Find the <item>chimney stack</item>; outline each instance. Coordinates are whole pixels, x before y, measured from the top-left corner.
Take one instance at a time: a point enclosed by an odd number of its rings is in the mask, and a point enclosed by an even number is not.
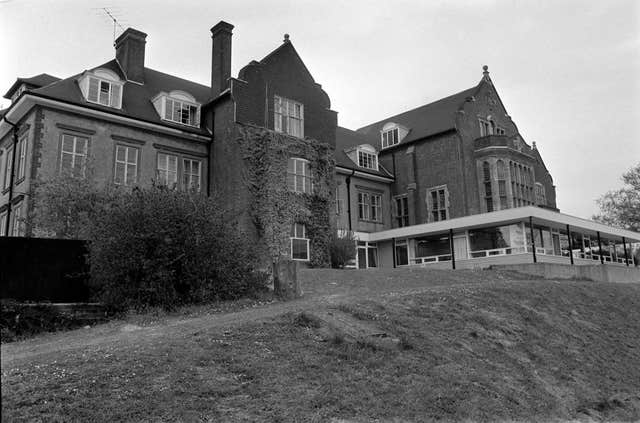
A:
[[[234,26],[221,20],[218,24],[211,28],[212,38],[212,62],[211,85],[212,97],[216,97],[228,87],[228,81],[231,76],[231,63],[232,31]]]
[[[124,73],[127,80],[139,83],[144,83],[144,62],[146,38],[147,34],[132,28],[128,28],[115,40],[116,55],[116,59],[119,63]]]

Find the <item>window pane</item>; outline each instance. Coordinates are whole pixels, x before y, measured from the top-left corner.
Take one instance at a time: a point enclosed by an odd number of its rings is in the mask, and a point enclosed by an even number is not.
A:
[[[307,240],[297,239],[292,239],[292,258],[302,260],[308,260],[308,250],[307,248],[308,244]]]
[[[94,78],[89,78],[88,100],[94,102],[98,101],[99,81],[98,79]]]
[[[124,162],[125,160],[126,151],[124,147],[120,146],[117,146],[116,149],[116,160],[119,161]]]
[[[134,184],[135,184],[137,179],[136,174],[136,166],[131,164],[127,164],[127,170],[126,181],[127,185]]]
[[[118,184],[122,184],[124,180],[125,166],[126,165],[122,162],[118,162],[116,163],[115,172],[115,183]]]
[[[73,152],[74,150],[74,138],[68,135],[63,135],[62,146],[62,151],[65,152]]]

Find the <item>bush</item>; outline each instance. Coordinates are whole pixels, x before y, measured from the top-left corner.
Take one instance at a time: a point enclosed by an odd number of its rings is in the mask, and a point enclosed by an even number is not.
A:
[[[159,306],[169,310],[181,304],[233,299],[247,295],[266,286],[267,276],[253,268],[257,261],[247,240],[213,197],[205,197],[197,194],[175,191],[159,187],[153,187],[121,193],[92,221],[89,248],[89,257],[91,280],[100,300],[119,309]]]
[[[356,239],[351,231],[332,231],[332,236],[330,246],[331,267],[336,268],[343,268],[350,261],[355,259],[356,255]],[[337,233],[341,232],[341,234]]]

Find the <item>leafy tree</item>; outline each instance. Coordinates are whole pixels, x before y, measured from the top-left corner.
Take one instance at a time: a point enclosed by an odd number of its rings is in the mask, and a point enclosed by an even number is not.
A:
[[[332,230],[332,234],[330,244],[330,250],[331,266],[334,268],[343,268],[351,260],[355,259],[356,253],[356,240],[352,231],[338,231]]]
[[[600,209],[600,214],[593,216],[594,220],[610,225],[624,228],[635,231],[640,232],[640,162],[622,175],[622,179],[625,185],[621,189],[608,192],[598,199],[597,203]]]

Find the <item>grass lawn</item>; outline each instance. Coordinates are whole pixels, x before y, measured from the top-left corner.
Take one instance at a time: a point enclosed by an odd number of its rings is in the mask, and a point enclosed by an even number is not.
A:
[[[155,336],[127,337],[126,341],[43,356],[2,369],[2,421],[332,421],[470,421],[523,420],[527,421],[602,420],[640,420],[640,285],[585,282],[503,281],[485,284],[435,287],[426,293],[386,296],[331,305],[402,339],[396,348],[380,348],[369,342],[346,342],[338,335],[328,342],[319,336],[319,329],[297,312],[226,329],[217,327],[168,337],[157,331]]]

